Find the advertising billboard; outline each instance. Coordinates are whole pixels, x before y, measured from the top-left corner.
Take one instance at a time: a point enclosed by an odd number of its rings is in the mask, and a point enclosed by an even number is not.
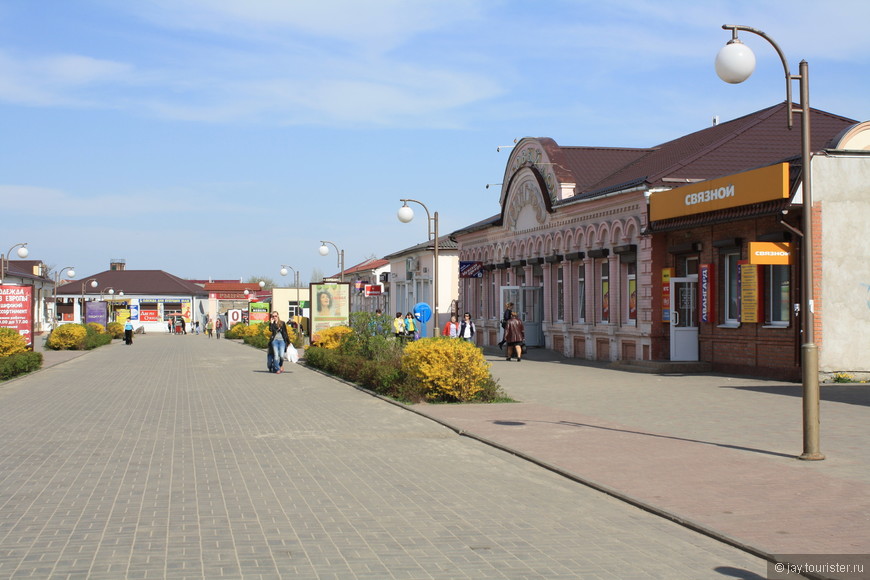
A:
[[[28,346],[32,348],[32,332],[33,328],[32,287],[28,286],[0,285],[0,327],[13,328],[23,335]]]
[[[316,341],[316,336],[318,332],[327,328],[349,324],[350,283],[317,283],[310,285],[311,304],[310,313],[310,332],[312,339]]]

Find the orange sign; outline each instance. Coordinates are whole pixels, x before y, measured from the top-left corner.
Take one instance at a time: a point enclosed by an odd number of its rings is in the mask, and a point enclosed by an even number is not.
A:
[[[740,321],[746,323],[758,323],[760,320],[761,292],[759,271],[757,266],[742,261],[739,263],[740,273],[740,296],[741,300],[740,311]]]
[[[666,191],[653,193],[650,197],[650,219],[654,221],[690,215],[767,201],[787,198],[789,194],[789,166],[786,162],[725,177],[700,182]]]
[[[749,242],[749,263],[756,265],[786,265],[790,264],[791,254],[791,244],[783,242]]]

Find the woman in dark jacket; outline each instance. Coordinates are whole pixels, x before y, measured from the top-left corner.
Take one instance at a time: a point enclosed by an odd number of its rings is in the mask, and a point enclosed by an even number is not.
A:
[[[506,329],[507,324],[511,319],[513,314],[514,302],[509,302],[505,304],[505,309],[501,323],[501,326],[503,330],[503,335],[502,340],[497,344],[500,348],[504,346],[505,342],[504,329]]]
[[[516,353],[517,362],[520,362],[522,355],[522,346],[524,342],[524,326],[521,320],[518,318],[516,313],[512,313],[512,317],[508,322],[505,328],[504,340],[507,342],[507,361],[512,361],[512,352]]]
[[[286,345],[290,343],[286,324],[280,320],[278,311],[272,311],[269,327],[270,331],[270,336],[269,351],[272,356],[270,363],[270,371],[276,373],[283,373],[284,356]]]

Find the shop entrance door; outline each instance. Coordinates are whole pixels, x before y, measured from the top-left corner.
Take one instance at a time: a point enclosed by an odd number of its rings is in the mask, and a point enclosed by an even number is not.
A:
[[[514,310],[524,325],[526,346],[543,346],[544,342],[542,329],[543,309],[543,288],[535,287],[503,286],[501,290],[501,313],[504,313],[505,305],[509,302],[514,302]]]
[[[670,335],[670,361],[699,361],[698,327],[697,308],[698,283],[697,274],[683,278],[670,278],[670,293],[672,301]]]

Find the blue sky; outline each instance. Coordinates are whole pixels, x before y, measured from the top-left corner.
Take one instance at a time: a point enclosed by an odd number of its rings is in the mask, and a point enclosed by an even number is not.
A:
[[[315,269],[327,275],[338,271],[336,256],[319,256],[320,240],[330,240],[345,250],[347,266],[419,243],[427,237],[422,207],[409,225],[395,219],[400,197],[416,198],[438,213],[442,234],[498,213],[499,187],[509,153],[495,149],[525,136],[550,137],[562,145],[649,147],[709,126],[714,115],[726,121],[781,102],[785,97],[783,69],[774,49],[759,37],[741,35],[759,59],[756,73],[742,85],[726,85],[715,76],[712,60],[730,36],[721,24],[744,24],[763,30],[781,46],[795,75],[802,58],[810,63],[811,106],[862,121],[870,119],[870,1],[848,0],[821,4],[813,1],[549,0],[187,0],[1,0],[0,5],[0,253],[19,242],[29,242],[30,257],[58,267],[75,265],[79,278],[107,269],[111,258],[125,258],[129,269],[162,269],[182,277],[228,279],[265,275],[280,281],[279,266],[289,264],[307,281]]]

